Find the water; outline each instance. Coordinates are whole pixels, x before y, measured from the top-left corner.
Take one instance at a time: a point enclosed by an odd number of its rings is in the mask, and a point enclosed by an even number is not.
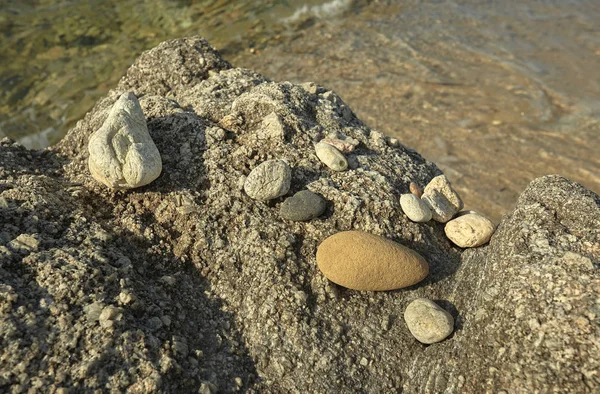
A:
[[[283,28],[276,22],[288,18],[302,19],[325,2],[330,9],[323,10],[324,14],[333,15],[344,10],[349,1],[282,1],[172,0],[80,0],[64,1],[34,0],[0,0],[0,84],[2,91],[0,98],[0,137],[4,135],[17,140],[29,147],[40,148],[56,143],[117,81],[140,53],[167,39],[199,34],[205,36],[218,48],[254,45],[254,40]]]
[[[236,66],[252,68],[275,80],[312,81],[335,90],[367,124],[397,138],[436,163],[449,176],[471,209],[479,209],[497,221],[503,213],[509,212],[526,184],[539,175],[559,173],[600,192],[600,43],[600,2],[596,0],[457,1],[375,0],[291,1],[176,1],[132,0],[42,1],[0,0],[0,86],[0,132],[34,148],[53,144],[114,85],[139,53],[168,38],[197,34],[205,36]]]

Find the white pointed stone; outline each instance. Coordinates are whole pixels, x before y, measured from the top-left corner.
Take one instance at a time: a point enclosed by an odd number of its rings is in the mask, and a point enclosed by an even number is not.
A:
[[[144,114],[137,98],[133,93],[129,92],[124,94],[116,101],[102,127],[92,134],[88,143],[89,159],[89,168],[92,175],[96,180],[113,189],[127,189],[139,187],[149,184],[159,176],[162,170],[161,156],[148,131]]]

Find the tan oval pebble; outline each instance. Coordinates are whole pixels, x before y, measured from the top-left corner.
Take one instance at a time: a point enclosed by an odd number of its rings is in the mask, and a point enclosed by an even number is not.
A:
[[[422,194],[423,194],[423,190],[417,183],[413,182],[411,182],[409,186],[410,192],[414,195],[420,198],[421,198]]]
[[[445,232],[447,237],[455,244],[460,247],[465,248],[476,247],[484,244],[489,241],[495,230],[494,224],[487,218],[471,210],[470,212],[463,214],[445,224]]]
[[[347,169],[348,165],[347,161],[343,154],[335,147],[327,143],[323,142],[320,142],[315,145],[315,150],[318,158],[326,165],[331,169],[335,171],[343,171]]]
[[[405,321],[412,335],[420,342],[426,344],[431,344],[441,341],[449,336],[454,331],[454,320],[451,314],[429,299],[423,298],[419,298],[411,302],[407,307],[404,314]]]
[[[334,234],[323,241],[318,247],[316,258],[318,267],[327,279],[337,284],[354,290],[377,291],[393,290],[410,286],[422,281],[429,274],[429,267],[424,258],[411,249],[383,237],[359,231],[347,231]]]

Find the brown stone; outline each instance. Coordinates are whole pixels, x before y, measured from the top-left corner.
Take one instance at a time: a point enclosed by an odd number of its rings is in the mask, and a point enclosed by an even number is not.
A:
[[[377,291],[393,290],[410,286],[422,281],[429,274],[429,268],[425,259],[416,252],[391,240],[375,235],[359,231],[345,231],[333,235],[324,240],[318,248],[316,257],[318,266],[322,273],[331,281],[339,285],[356,290]]]

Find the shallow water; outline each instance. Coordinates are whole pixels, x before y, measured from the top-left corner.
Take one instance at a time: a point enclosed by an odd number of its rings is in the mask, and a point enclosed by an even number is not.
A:
[[[0,31],[4,34],[0,48],[0,82],[3,90],[0,100],[0,131],[30,146],[39,147],[54,143],[108,91],[140,52],[168,38],[194,34],[205,35],[234,65],[256,69],[274,80],[313,81],[336,91],[367,124],[397,138],[439,165],[464,197],[467,208],[480,210],[498,221],[502,214],[510,211],[522,189],[535,177],[550,173],[560,173],[598,192],[600,188],[600,38],[600,4],[597,0],[493,1],[372,1],[344,0],[304,2],[282,1],[93,1],[51,2],[37,1],[14,1],[0,10]]]

